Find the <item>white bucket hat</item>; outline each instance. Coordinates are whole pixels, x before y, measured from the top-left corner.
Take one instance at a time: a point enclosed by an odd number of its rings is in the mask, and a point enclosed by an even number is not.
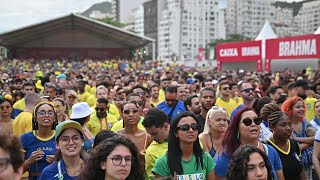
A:
[[[88,104],[89,103],[83,102],[79,102],[81,103],[77,103],[72,106],[72,113],[70,117],[70,119],[77,119],[86,117],[90,115],[94,112],[93,109],[90,108]]]

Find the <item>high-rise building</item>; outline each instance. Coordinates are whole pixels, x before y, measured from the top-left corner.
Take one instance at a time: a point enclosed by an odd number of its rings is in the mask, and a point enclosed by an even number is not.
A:
[[[158,56],[158,41],[159,37],[158,32],[159,22],[161,18],[162,13],[167,6],[167,4],[166,0],[147,0],[149,1],[145,1],[143,5],[144,9],[144,35],[153,39],[156,40],[155,43],[155,55]],[[152,48],[151,46],[149,47],[148,48],[149,52],[151,52]]]
[[[145,0],[112,0],[112,10],[113,18],[117,21],[123,23],[132,23],[133,17],[132,19],[133,14],[132,16],[133,9],[135,9],[142,5],[144,1]]]
[[[226,27],[227,31],[227,35],[239,34],[248,38],[254,39],[258,34],[263,26],[266,20],[268,20],[273,24],[275,17],[275,6],[273,6],[274,0],[229,0],[228,5],[226,12],[226,17],[227,23]]]
[[[132,12],[133,18],[133,32],[137,33],[139,35],[144,36],[144,9],[143,5],[142,5],[134,9],[133,10],[133,14]]]
[[[304,2],[303,2],[302,6],[300,9],[298,14],[295,18],[295,19],[297,23],[300,27],[303,30],[304,34],[311,34],[315,32],[320,25],[320,1],[318,0],[314,0],[316,1]]]
[[[193,61],[197,59],[199,54],[199,48],[205,49],[209,43],[221,38],[225,38],[224,17],[224,12],[219,10],[218,0],[204,0],[200,1],[188,0],[167,0],[166,7],[161,13],[158,31],[158,58],[165,60],[181,60],[181,62],[189,61]]]

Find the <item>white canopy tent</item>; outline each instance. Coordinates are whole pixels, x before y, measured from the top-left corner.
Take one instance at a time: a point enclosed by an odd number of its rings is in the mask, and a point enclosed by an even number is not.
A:
[[[270,39],[274,39],[278,37],[277,36],[273,30],[271,26],[269,21],[267,19],[263,27],[258,35],[255,40],[261,40],[262,44],[261,49],[262,47],[262,64],[264,70],[265,59],[266,57],[266,40]]]
[[[320,34],[320,25],[319,27],[315,32],[314,34]]]

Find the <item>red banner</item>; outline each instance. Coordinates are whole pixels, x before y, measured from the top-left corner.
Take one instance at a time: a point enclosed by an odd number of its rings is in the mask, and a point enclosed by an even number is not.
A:
[[[262,71],[262,63],[261,59],[262,59],[261,55],[262,55],[261,45],[261,41],[245,41],[243,42],[235,42],[229,43],[217,44],[216,48],[217,62],[218,68],[221,72],[221,63],[226,62],[240,62],[253,61],[257,61],[257,71],[260,72]]]
[[[320,35],[306,35],[302,36],[298,36],[292,37],[282,38],[267,40],[266,43],[266,59],[274,60],[275,59],[294,59],[315,58],[319,58],[320,56]]]
[[[198,51],[198,62],[202,62],[204,58],[204,49],[203,48],[199,48]]]
[[[291,37],[282,38],[267,40],[266,43],[266,52],[265,71],[269,73],[271,64],[270,66],[272,60],[281,59],[279,60],[288,59],[305,59],[320,58],[320,35],[315,35],[311,34],[313,35],[307,35]]]

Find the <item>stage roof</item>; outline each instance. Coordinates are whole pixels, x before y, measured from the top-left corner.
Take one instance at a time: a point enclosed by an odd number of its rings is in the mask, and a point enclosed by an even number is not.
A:
[[[28,42],[57,33],[63,31],[76,29],[80,29],[88,33],[93,33],[97,34],[101,37],[121,44],[125,47],[130,48],[136,48],[144,46],[155,41],[153,39],[143,36],[138,35],[132,32],[128,31],[122,29],[90,18],[77,14],[71,14],[66,16],[65,16],[26,27],[19,29],[7,32],[0,34],[0,45],[11,47],[16,47],[23,43]]]

